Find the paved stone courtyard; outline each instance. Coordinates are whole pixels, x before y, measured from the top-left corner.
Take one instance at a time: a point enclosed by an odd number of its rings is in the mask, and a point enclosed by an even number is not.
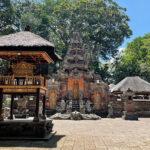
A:
[[[69,121],[55,120],[54,123],[54,128],[57,132],[57,134],[49,141],[0,141],[0,150],[50,150],[48,149],[57,150],[150,150],[150,119],[148,118],[142,118],[141,117],[139,121],[125,121],[119,118],[115,119],[104,119],[96,121]]]

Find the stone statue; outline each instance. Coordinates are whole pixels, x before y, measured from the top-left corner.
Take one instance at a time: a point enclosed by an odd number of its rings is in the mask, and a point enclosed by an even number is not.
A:
[[[20,98],[17,102],[18,110],[19,114],[26,114],[27,102],[27,97],[22,97],[24,98]]]
[[[73,97],[72,92],[70,91],[68,91],[68,98],[70,101]]]
[[[9,118],[10,112],[10,108],[9,107],[5,107],[4,110],[4,118]]]
[[[57,104],[57,97],[58,99],[57,93],[57,89],[50,89],[49,92],[49,99],[50,107],[51,109],[55,109]]]
[[[85,108],[83,100],[80,100],[79,103],[80,109],[80,113],[85,114]]]
[[[71,120],[82,120],[82,116],[80,112],[76,111],[75,111],[71,113]]]
[[[61,102],[60,106],[61,104],[60,108],[61,106],[61,112],[64,113],[66,108],[66,104],[65,100],[62,99]]]
[[[108,107],[108,114],[107,118],[113,118],[114,117],[114,113],[113,104],[112,102],[109,102]]]
[[[83,91],[79,91],[79,100],[82,100],[83,102]]]
[[[42,116],[43,105],[42,101],[39,101],[39,115]]]
[[[135,105],[135,101],[134,103],[133,98],[134,92],[132,90],[128,89],[125,93],[124,91],[124,95],[123,95],[125,103],[124,101],[124,110],[122,118],[126,120],[138,120],[138,116],[136,112]]]
[[[89,114],[92,110],[91,107],[91,103],[88,99],[85,106],[86,108],[86,110]]]
[[[72,111],[72,100],[69,100],[69,102],[66,108],[66,112],[69,113],[73,112]]]

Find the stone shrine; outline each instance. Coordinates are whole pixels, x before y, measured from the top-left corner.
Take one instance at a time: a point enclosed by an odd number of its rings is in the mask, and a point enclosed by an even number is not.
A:
[[[58,112],[65,113],[76,111],[78,111],[84,114],[85,113],[90,113],[94,112],[103,113],[107,113],[107,108],[109,96],[108,97],[109,89],[109,88],[107,84],[103,82],[100,76],[100,75],[94,73],[94,71],[89,69],[89,60],[88,58],[86,49],[84,48],[82,40],[80,35],[77,31],[73,33],[73,37],[71,40],[69,48],[63,62],[62,66],[54,77],[53,79],[49,80],[49,96],[50,108],[52,109],[56,109]]]

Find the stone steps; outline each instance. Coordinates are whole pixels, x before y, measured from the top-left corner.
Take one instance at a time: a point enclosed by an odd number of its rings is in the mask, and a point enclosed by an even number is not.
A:
[[[72,111],[76,111],[74,110],[79,111],[80,109],[79,102],[77,101],[72,101]]]

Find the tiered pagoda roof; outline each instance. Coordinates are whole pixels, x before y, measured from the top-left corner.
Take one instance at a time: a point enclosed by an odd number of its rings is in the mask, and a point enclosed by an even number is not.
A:
[[[87,73],[88,69],[88,60],[86,58],[85,51],[83,47],[82,40],[80,34],[78,32],[74,32],[73,37],[71,40],[70,45],[70,46],[67,53],[65,58],[64,59],[63,69],[66,71],[70,72],[69,73],[75,69],[79,71],[86,71]]]

